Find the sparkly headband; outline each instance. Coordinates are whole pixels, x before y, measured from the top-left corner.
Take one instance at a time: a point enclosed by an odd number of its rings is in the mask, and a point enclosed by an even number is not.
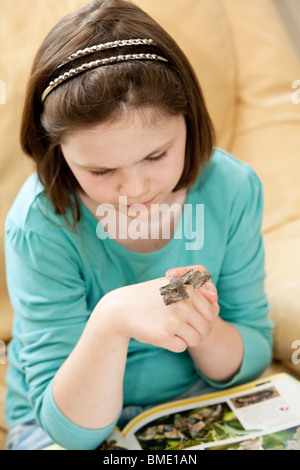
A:
[[[71,78],[81,73],[91,69],[105,65],[132,60],[150,60],[168,62],[166,58],[156,54],[142,53],[137,54],[132,54],[118,55],[85,63],[62,74],[49,83],[48,87],[44,91],[41,98],[42,102],[44,102],[46,98],[51,92],[53,90],[62,83]],[[129,39],[127,40],[119,40],[105,43],[85,48],[76,52],[68,57],[67,60],[60,64],[57,68],[58,69],[66,65],[74,60],[93,53],[118,47],[122,47],[135,45],[156,45],[154,40],[150,39]]]

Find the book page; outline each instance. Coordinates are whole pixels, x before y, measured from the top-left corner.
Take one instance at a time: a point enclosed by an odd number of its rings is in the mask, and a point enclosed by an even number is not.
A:
[[[184,400],[160,406],[143,413],[130,422],[123,431],[129,449],[138,450],[182,450],[186,449],[211,450],[226,449],[231,450],[242,449],[246,450],[283,449],[300,449],[300,383],[285,373],[276,375],[247,385],[201,397]]]

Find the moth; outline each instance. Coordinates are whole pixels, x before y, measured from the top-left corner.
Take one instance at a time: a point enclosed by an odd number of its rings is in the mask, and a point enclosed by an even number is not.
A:
[[[200,288],[203,285],[213,276],[206,271],[202,272],[194,270],[191,270],[179,278],[172,277],[169,284],[160,288],[160,293],[163,297],[164,303],[168,305],[175,303],[185,298],[189,297],[185,289],[185,286],[191,286],[196,289]]]

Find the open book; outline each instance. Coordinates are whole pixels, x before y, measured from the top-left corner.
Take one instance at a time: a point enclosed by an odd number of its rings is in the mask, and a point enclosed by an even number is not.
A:
[[[300,382],[284,372],[237,387],[201,396],[164,404],[148,410],[142,413],[129,422],[123,430],[115,429],[106,441],[100,446],[98,450],[143,450],[147,451],[168,450],[292,450],[300,450]],[[46,450],[57,450],[62,448],[54,444]]]

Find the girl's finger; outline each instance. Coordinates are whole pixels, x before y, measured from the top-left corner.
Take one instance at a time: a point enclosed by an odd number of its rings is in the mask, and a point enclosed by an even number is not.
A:
[[[216,287],[211,280],[209,280],[198,290],[205,292],[203,291],[208,291],[213,294],[217,295],[217,289]]]
[[[197,312],[198,312],[209,322],[213,321],[219,313],[218,296],[213,292],[208,291],[207,289],[201,288],[197,291],[192,288],[188,288],[188,293],[193,305]]]
[[[214,285],[211,282],[209,285],[208,281],[206,284],[199,289],[198,289],[204,297],[212,303],[217,302],[218,298],[217,291]]]
[[[169,269],[166,273],[166,277],[180,277],[185,274],[192,269],[199,271],[207,271],[205,267],[201,265],[194,265],[190,266],[180,267]]]
[[[180,267],[171,269],[166,272],[166,277],[170,278],[175,277],[180,277],[182,276],[192,269],[199,271],[207,271],[205,267],[202,265],[191,265],[193,266]],[[216,301],[217,297],[217,290],[215,286],[210,279],[199,289],[201,291],[210,302],[212,302]]]

